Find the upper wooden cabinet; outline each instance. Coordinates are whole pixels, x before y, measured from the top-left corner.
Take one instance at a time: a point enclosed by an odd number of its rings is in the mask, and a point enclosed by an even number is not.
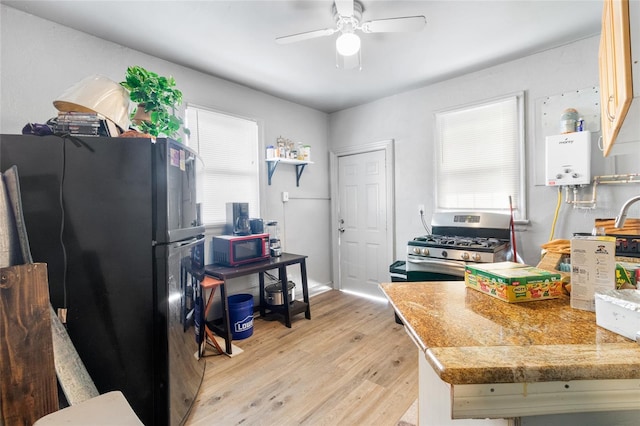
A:
[[[632,38],[632,32],[638,32],[638,26],[637,17],[633,17],[633,13],[640,12],[633,10],[630,22],[630,5],[629,0],[605,0],[603,9],[601,38],[599,52],[599,58],[603,151],[605,156],[611,154],[616,142],[640,141],[640,123],[633,113],[638,107],[640,100],[634,98],[638,98],[638,59],[637,55],[639,39]],[[619,149],[620,153],[626,153],[624,149]],[[633,3],[632,8],[638,6]]]

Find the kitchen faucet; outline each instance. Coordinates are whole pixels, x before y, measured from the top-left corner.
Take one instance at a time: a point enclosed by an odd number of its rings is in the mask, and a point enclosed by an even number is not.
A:
[[[626,201],[622,207],[618,216],[616,217],[614,227],[617,228],[622,228],[625,222],[627,214],[627,211],[631,204],[636,203],[634,202],[640,201],[640,195],[633,197]]]

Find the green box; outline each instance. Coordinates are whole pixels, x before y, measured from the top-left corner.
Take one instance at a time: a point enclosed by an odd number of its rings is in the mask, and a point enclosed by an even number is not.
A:
[[[562,279],[561,274],[548,271],[528,265],[510,262],[465,265],[465,282],[466,286],[477,290],[494,297],[511,303],[559,298],[562,294]]]
[[[640,270],[640,263],[626,262],[616,262],[616,270],[615,274],[616,284],[616,289],[637,289],[636,272],[638,270]]]

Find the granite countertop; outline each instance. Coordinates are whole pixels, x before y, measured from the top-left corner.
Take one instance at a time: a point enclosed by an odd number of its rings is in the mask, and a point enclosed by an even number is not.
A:
[[[636,342],[597,326],[595,320],[595,313],[571,308],[567,298],[516,303],[508,303],[466,287],[462,281],[449,282],[405,283],[398,282],[384,284],[380,286],[403,321],[408,332],[442,380],[451,384],[476,384],[618,379],[640,379],[640,346]]]

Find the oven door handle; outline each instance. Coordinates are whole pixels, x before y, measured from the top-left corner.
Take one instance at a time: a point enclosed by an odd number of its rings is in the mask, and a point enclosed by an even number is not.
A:
[[[458,269],[464,269],[465,265],[464,261],[452,261],[444,259],[434,259],[430,258],[426,259],[418,259],[410,257],[407,257],[407,262],[418,264],[438,265],[440,266],[444,265],[452,267]]]

